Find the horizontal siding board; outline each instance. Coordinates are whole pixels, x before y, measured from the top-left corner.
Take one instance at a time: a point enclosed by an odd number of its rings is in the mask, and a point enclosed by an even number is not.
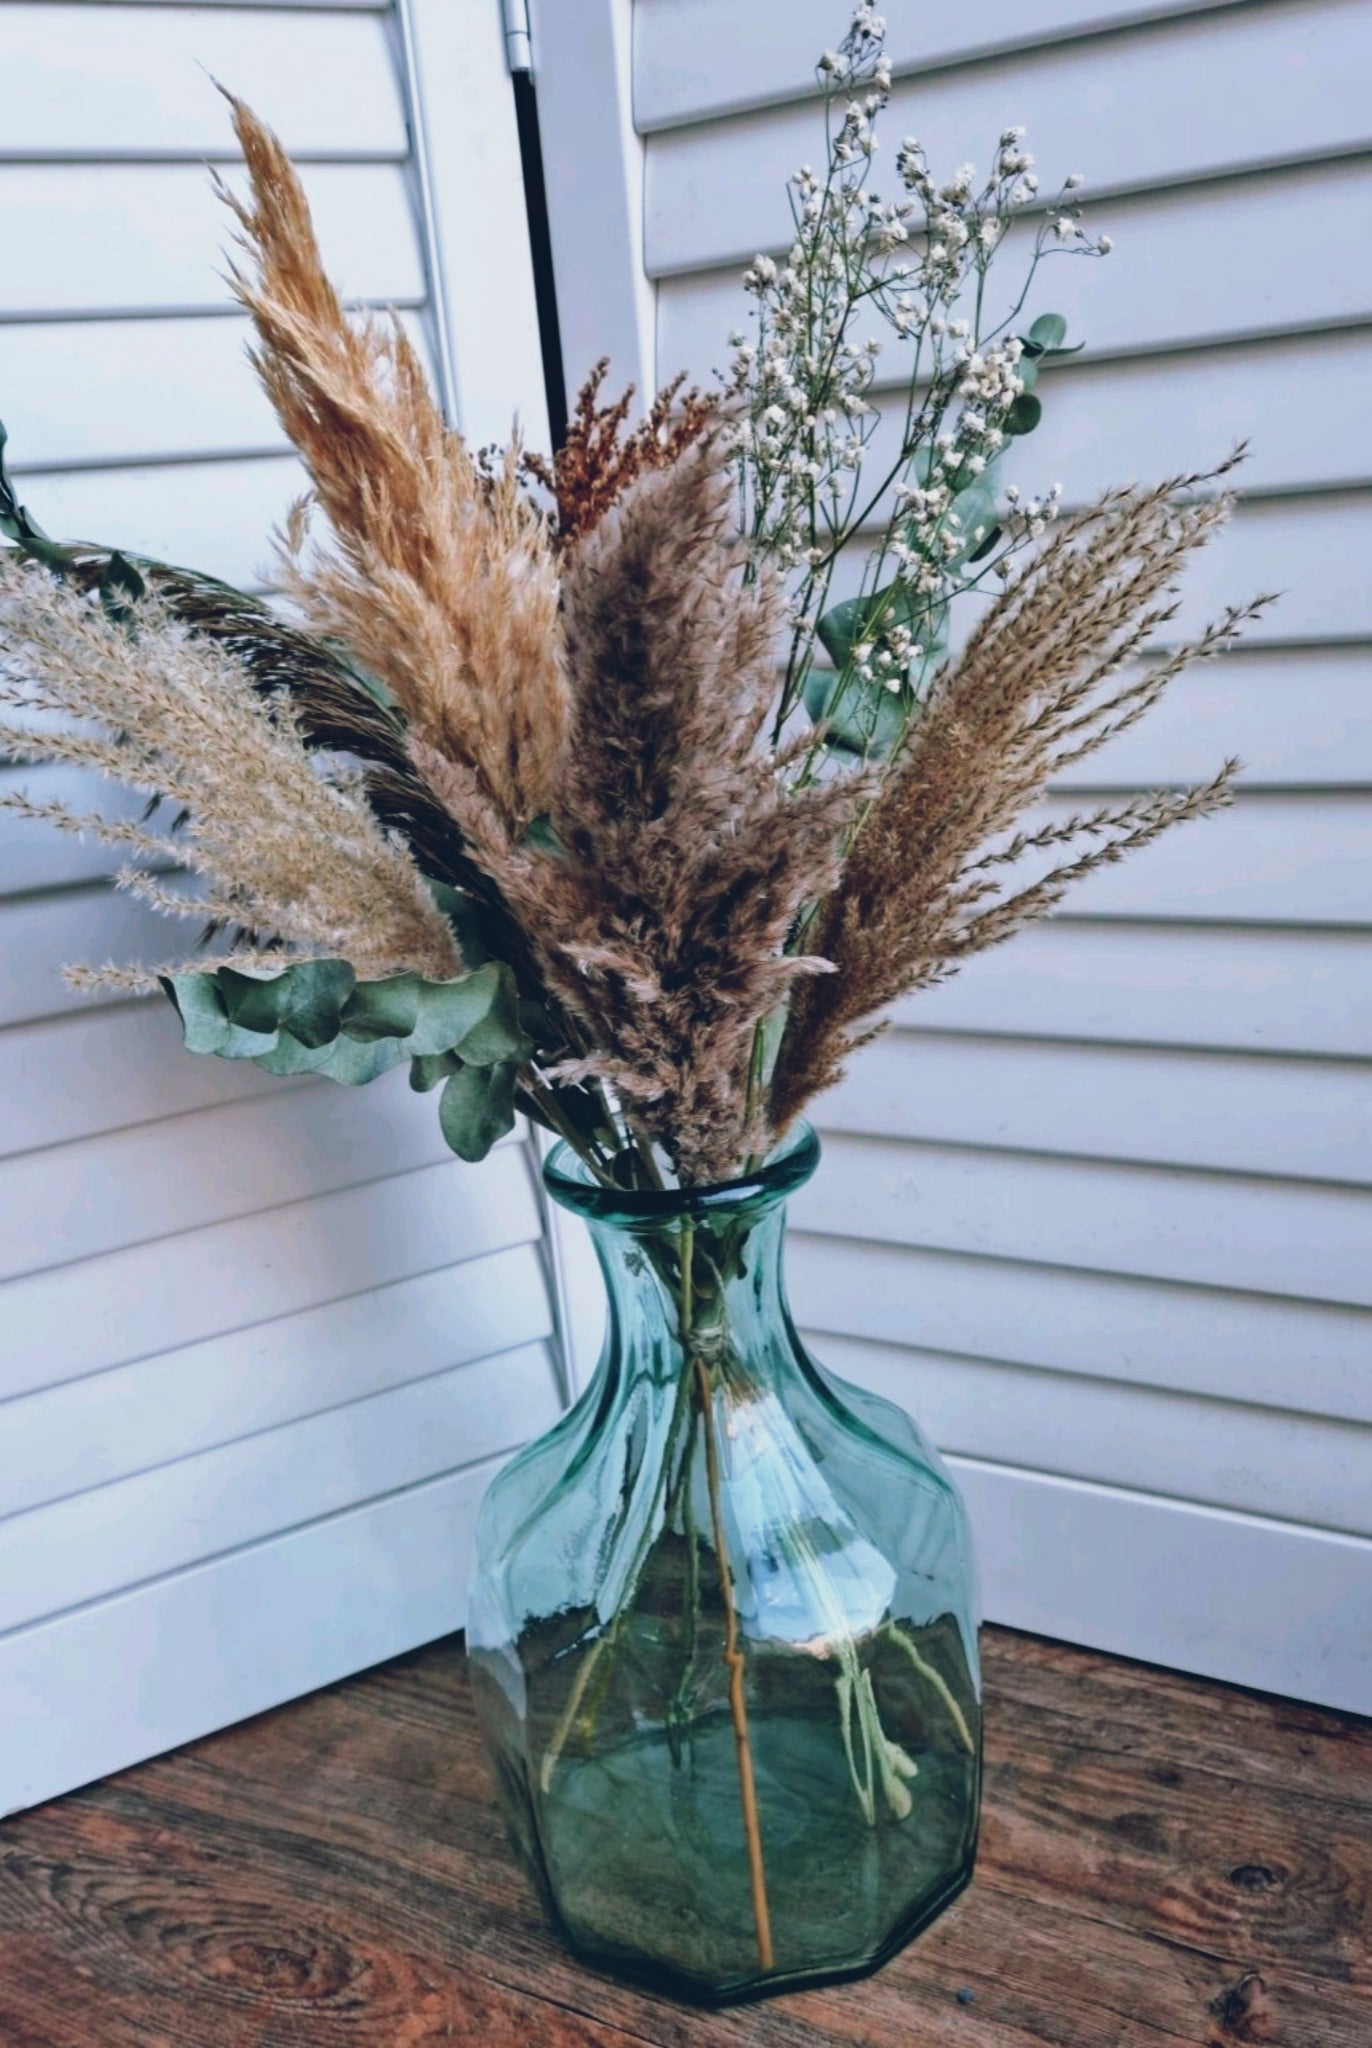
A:
[[[227,109],[210,80],[221,79],[275,129],[290,152],[404,157],[407,146],[404,112],[383,22],[375,16],[186,6],[167,12],[120,4],[64,5],[58,0],[13,0],[0,11],[0,74],[24,79],[24,91],[10,96],[0,155],[103,157],[119,154],[237,155]]]
[[[97,886],[0,902],[0,1026],[30,1022],[86,1007],[91,999],[68,989],[59,972],[63,965],[140,961],[153,965],[184,956],[191,948],[197,927],[192,921],[171,920],[128,895]]]
[[[1057,919],[971,960],[947,983],[902,1001],[896,1015],[920,1028],[1145,1044],[1192,1045],[1363,1058],[1372,1057],[1372,946],[1364,935],[1323,932],[1135,924],[1110,925]]]
[[[0,1813],[46,1799],[418,1646],[463,1625],[476,1511],[497,1460],[359,1506],[0,1639],[0,1727],[24,1729],[25,1741],[0,1747]],[[99,1713],[90,1712],[92,1673],[99,1675]]]
[[[1372,37],[1362,0],[1297,0],[1297,4],[1224,10],[897,84],[884,119],[888,149],[896,135],[917,133],[938,176],[969,160],[985,175],[1002,129],[1027,123],[1030,147],[1053,154],[1042,165],[1044,193],[1052,193],[1073,169],[1115,189],[1140,189],[1365,148],[1372,139],[1362,79],[1372,52]],[[803,103],[655,136],[647,150],[645,239],[647,268],[658,277],[733,261],[789,241],[792,229],[784,181],[800,163],[823,155],[822,116],[816,103]]]
[[[1372,1710],[1372,1544],[1362,1538],[1297,1528],[1293,1524],[957,1457],[951,1463],[979,1536],[986,1618],[1130,1657],[1364,1714]]]
[[[1372,1194],[1339,1187],[1247,1180],[1234,1176],[893,1141],[835,1137],[828,1143],[825,1183],[803,1190],[792,1202],[797,1226],[847,1237],[1325,1301],[1357,1307],[1372,1306],[1372,1267],[1366,1254],[1372,1228]]]
[[[1367,1370],[1372,1324],[1368,1312],[1002,1260],[853,1241],[811,1230],[794,1232],[789,1265],[789,1292],[798,1320],[814,1331],[817,1356],[828,1359],[831,1343],[843,1337],[1166,1390],[1372,1425],[1372,1379]]]
[[[537,1248],[525,1244],[434,1270],[0,1404],[0,1516],[12,1514],[407,1384],[507,1349],[535,1344],[552,1336],[547,1291]]]
[[[1058,309],[1092,354],[1131,354],[1372,321],[1372,264],[1366,259],[1372,220],[1372,162],[1350,162],[1239,178],[1209,186],[1110,201],[1092,209],[1091,228],[1112,235],[1116,251],[1104,262],[1056,259],[1041,275],[1034,305]],[[744,323],[749,303],[740,288],[738,264],[728,258],[721,269],[663,279],[658,298],[659,376],[685,368],[698,377],[726,364],[728,334]],[[995,273],[1008,291],[1019,273],[1013,237],[1006,239]],[[901,374],[895,350],[886,358],[889,374]],[[989,309],[995,320],[1009,307],[997,300]]]
[[[1057,777],[1057,789],[1126,789],[1207,779],[1221,760],[1236,752],[1240,761],[1239,786],[1243,789],[1296,789],[1372,787],[1372,648],[1325,648],[1313,646],[1266,651],[1244,650],[1185,672],[1141,723]]]
[[[0,374],[11,474],[24,481],[20,494],[35,498],[46,489],[46,479],[34,474],[52,466],[75,467],[284,452],[288,445],[246,354],[251,330],[245,318],[213,316],[0,324]],[[430,355],[423,317],[411,311],[403,316],[408,335],[427,361]]]
[[[283,1083],[249,1062],[186,1055],[175,1010],[160,997],[0,1030],[0,1159],[215,1105],[274,1094]]]
[[[202,165],[0,166],[0,216],[6,223],[6,262],[0,276],[0,318],[223,309],[227,303],[222,254],[231,237],[232,221],[215,197]],[[307,165],[302,174],[330,277],[347,298],[416,305],[426,290],[406,174],[398,165]]]
[[[547,1345],[534,1344],[475,1362],[99,1487],[0,1522],[0,1633],[275,1534],[513,1448],[525,1435],[550,1426],[559,1413],[557,1382]]]
[[[809,1112],[821,1131],[974,1145],[1372,1185],[1372,1065],[1292,1060],[900,1033],[886,1035],[854,1058],[847,1078]]]
[[[643,131],[806,95],[813,91],[817,56],[836,42],[841,15],[828,0],[787,0],[787,5],[738,9],[737,0],[639,0],[635,10],[634,105],[636,124]],[[1216,9],[1214,0],[1042,0],[986,0],[973,11],[904,7],[888,12],[886,49],[897,74],[967,61],[1132,24]],[[1253,0],[1230,0],[1230,4],[1250,8]]]
[[[528,1165],[520,1146],[506,1145],[476,1168],[450,1162],[297,1202],[10,1281],[0,1292],[0,1397],[27,1392],[253,1324],[480,1254],[538,1239],[539,1219]]]
[[[0,898],[30,890],[68,885],[116,873],[128,860],[128,849],[104,842],[95,834],[78,835],[0,807]],[[118,823],[138,824],[146,807],[146,796],[113,784],[97,772],[59,766],[31,765],[10,770],[0,765],[0,806],[10,794],[23,796],[36,803],[58,803],[79,816],[97,815]]]
[[[1075,885],[1064,905],[1064,916],[1148,916],[1172,919],[1195,917],[1209,920],[1364,925],[1372,921],[1372,798],[1326,794],[1316,797],[1244,794],[1222,813],[1177,827],[1123,862],[1100,870]],[[1082,806],[1062,799],[1025,813],[1025,829],[1075,815]],[[1026,866],[1025,879],[1038,869]]]
[[[0,1281],[252,1213],[269,1199],[275,1207],[438,1163],[450,1157],[439,1129],[433,1097],[411,1092],[405,1070],[399,1069],[366,1087],[353,1090],[322,1082],[281,1083],[272,1094],[167,1118],[143,1127],[107,1134],[0,1163]]]
[[[1177,1393],[829,1337],[817,1349],[838,1373],[909,1408],[941,1450],[957,1454],[1367,1536],[1372,1535],[1372,1427],[1264,1410]]]
[[[25,483],[25,498],[46,529],[65,538],[100,542],[197,570],[244,588],[261,588],[273,578],[271,531],[283,522],[293,502],[309,488],[304,466],[291,455],[254,460],[158,465],[48,475]]]

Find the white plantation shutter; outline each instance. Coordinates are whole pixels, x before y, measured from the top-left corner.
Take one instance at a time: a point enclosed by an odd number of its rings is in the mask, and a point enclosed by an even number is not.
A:
[[[71,998],[57,974],[64,960],[164,956],[169,928],[108,888],[109,853],[0,815],[0,1811],[39,1799],[435,1636],[461,1622],[474,1507],[493,1463],[562,1405],[532,1161],[521,1138],[469,1169],[445,1151],[432,1098],[411,1095],[402,1072],[358,1092],[185,1055],[167,1005]],[[304,167],[328,264],[350,299],[400,307],[474,440],[504,435],[514,410],[543,438],[541,371],[513,107],[496,0],[320,5],[75,5],[39,0],[0,9],[0,406],[22,495],[50,532],[111,542],[260,585],[274,523],[303,481],[244,358],[245,331],[219,276],[229,221],[208,190],[207,156],[233,174],[233,139],[211,72],[271,120]],[[95,782],[66,770],[0,769],[0,779],[95,801]]]
[[[975,1516],[992,1619],[1327,1703],[1372,1711],[1372,618],[1369,598],[1372,324],[1367,77],[1372,31],[1362,0],[1295,0],[1227,6],[1032,0],[952,11],[887,0],[896,81],[876,183],[903,133],[923,138],[936,167],[986,159],[1002,127],[1027,121],[1045,184],[1081,169],[1093,227],[1116,241],[1108,263],[1050,263],[1035,303],[1065,313],[1087,352],[1043,379],[1044,422],[1015,457],[1025,481],[1063,480],[1069,499],[1223,456],[1239,435],[1253,437],[1240,514],[1188,579],[1184,626],[1265,588],[1284,594],[1239,652],[1184,678],[1164,708],[1054,792],[1055,804],[1207,775],[1231,752],[1245,761],[1237,805],[1090,881],[1054,919],[910,1003],[818,1111],[826,1159],[793,1211],[792,1298],[817,1351],[839,1370],[910,1405],[952,1458]],[[786,246],[785,177],[823,151],[811,64],[846,28],[844,0],[587,0],[574,11],[539,0],[534,25],[546,156],[568,174],[550,193],[563,338],[572,380],[606,346],[640,382],[720,366],[746,310],[738,273],[754,252]]]

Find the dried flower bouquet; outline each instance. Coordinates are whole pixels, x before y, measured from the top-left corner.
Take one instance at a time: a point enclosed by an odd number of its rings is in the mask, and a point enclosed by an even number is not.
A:
[[[1227,801],[1234,763],[1201,786],[1131,797],[1044,824],[1020,822],[1058,774],[1144,715],[1186,663],[1219,650],[1259,606],[1238,605],[1193,641],[1166,645],[1180,572],[1228,516],[1220,470],[1117,491],[1064,515],[1059,487],[1026,498],[999,474],[1009,445],[1035,428],[1067,330],[1057,314],[1021,317],[1046,260],[1108,251],[1083,228],[1071,177],[1045,208],[1020,130],[1001,135],[984,183],[966,167],[939,183],[912,139],[895,156],[896,198],[872,191],[873,127],[890,89],[879,17],[861,4],[842,48],[821,59],[827,161],[791,180],[792,245],[748,271],[753,319],[712,395],[671,383],[631,432],[628,397],[603,405],[604,363],[592,370],[557,455],[475,455],[442,416],[399,321],[345,313],[322,268],[304,196],[288,157],[246,105],[231,102],[252,196],[221,190],[239,225],[232,287],[257,332],[252,359],[314,487],[280,535],[279,577],[290,611],[188,570],[46,537],[0,476],[0,742],[12,757],[92,766],[148,798],[142,823],[75,815],[60,803],[7,793],[12,808],[126,849],[120,886],[205,928],[191,957],[161,968],[72,969],[80,985],[167,991],[191,1049],[357,1084],[407,1060],[417,1089],[439,1088],[443,1135],[463,1159],[480,1159],[521,1112],[563,1138],[603,1186],[630,1190],[723,1183],[766,1157],[899,996],[933,984],[1056,905],[1074,882]],[[713,1449],[709,1391],[728,1370],[718,1319],[737,1245],[690,1227],[652,1253],[681,1312],[684,1429]],[[845,1740],[871,1756],[892,1756],[858,1672],[845,1666]],[[742,1768],[749,1748],[740,1656],[731,1695]],[[766,1900],[760,1840],[744,1799],[755,1899]],[[883,333],[899,374],[881,383],[873,329]],[[581,1694],[543,1761],[553,1772]]]

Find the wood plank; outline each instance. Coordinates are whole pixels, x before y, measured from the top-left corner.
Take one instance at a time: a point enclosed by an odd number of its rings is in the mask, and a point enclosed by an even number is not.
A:
[[[64,5],[58,0],[21,0],[0,10],[0,68],[19,89],[12,96],[0,156],[77,157],[238,155],[227,111],[205,76],[223,80],[278,132],[291,154],[404,157],[408,148],[404,113],[383,21],[362,11],[340,14],[185,6],[163,12],[128,4]]]
[[[480,1166],[458,1171],[453,1161],[195,1230],[9,1282],[0,1296],[0,1395],[23,1393],[251,1325],[418,1273],[537,1238],[540,1225],[523,1149],[505,1145]]]
[[[891,1245],[855,1243],[830,1234],[795,1231],[789,1265],[790,1294],[798,1319],[820,1334],[815,1348],[823,1359],[830,1331],[879,1344],[903,1345],[1290,1410],[1372,1424],[1372,1378],[1365,1367],[1372,1344],[1372,1321],[1366,1311]]]
[[[1366,1058],[1372,1051],[1372,947],[1358,934],[1131,923],[1072,922],[1060,918],[1018,935],[1012,946],[994,949],[974,959],[948,983],[908,998],[896,1008],[899,1020],[925,1029],[1049,1036],[1066,1040],[1211,1047]]]
[[[861,1052],[840,1087],[819,1099],[808,1114],[821,1131],[1004,1147],[1014,1150],[1200,1167],[1366,1185],[1372,1182],[1372,1066],[1335,1062],[1312,1063],[1234,1056],[901,1034],[886,1036]]]
[[[274,1094],[281,1082],[250,1063],[186,1055],[176,1011],[159,996],[0,1031],[0,1098],[6,1109],[0,1132],[0,1159],[221,1103]]]
[[[492,1781],[477,1742],[459,1643],[448,1642],[10,1824],[5,1833],[0,2017],[16,2042],[82,2048],[95,2034],[115,2048],[174,2038],[180,2048],[317,2048],[344,2026],[360,2048],[395,2048],[403,2030],[419,2043],[547,2043],[549,2048],[896,2048],[915,2038],[936,2048],[1207,2048],[1283,2037],[1303,2048],[1361,2048],[1359,1898],[1367,1873],[1365,1811],[1372,1792],[1372,1739],[1358,1722],[991,1630],[984,1640],[988,1703],[984,1825],[977,1881],[948,1914],[875,1978],[718,2015],[695,2011],[580,1969],[557,1945],[495,1822]],[[1249,1971],[1252,1949],[1264,1953],[1260,1988]],[[1257,2033],[1239,2015],[1268,2014]]]
[[[1339,1187],[1246,1179],[1215,1173],[1060,1159],[892,1140],[839,1138],[828,1141],[825,1178],[796,1194],[791,1210],[799,1227],[858,1239],[1327,1301],[1354,1307],[1372,1306],[1372,1276],[1365,1253],[1372,1221],[1372,1194]]]
[[[1355,151],[1368,143],[1368,115],[1356,83],[1371,53],[1361,0],[1302,0],[1165,21],[897,83],[883,125],[886,148],[894,152],[896,136],[916,133],[940,179],[968,160],[985,173],[1002,129],[1027,123],[1029,147],[1040,153],[1045,196],[1073,169],[1112,192],[1143,190]],[[714,267],[790,241],[792,228],[785,183],[798,164],[823,158],[823,118],[818,104],[808,101],[656,135],[647,148],[645,263],[655,277]]]
[[[0,899],[31,890],[67,886],[115,874],[127,861],[127,851],[86,833],[79,836],[0,807]],[[116,822],[138,823],[146,807],[147,797],[114,783],[97,771],[38,764],[15,768],[0,767],[0,803],[10,793],[21,794],[38,803],[57,802],[78,815],[98,815]],[[144,829],[155,830],[151,821]]]
[[[0,1163],[0,1280],[57,1267],[181,1230],[196,1229],[252,1213],[264,1205],[290,1203],[451,1159],[438,1126],[434,1099],[410,1090],[407,1071],[399,1068],[366,1087],[340,1092],[335,1085],[285,1082],[263,1098],[217,1105],[127,1131],[114,1132]]]
[[[191,920],[170,919],[130,896],[101,885],[31,896],[0,904],[0,1026],[28,1023],[90,1008],[91,997],[71,991],[60,976],[66,964],[141,963],[153,967],[188,956],[198,927]]]
[[[479,1359],[91,1488],[0,1520],[0,1632],[23,1627],[196,1563],[514,1449],[527,1435],[552,1427],[562,1409],[556,1372],[548,1346],[540,1341]]]
[[[221,259],[232,227],[201,166],[70,165],[0,167],[0,215],[7,221],[6,264],[0,279],[0,319],[228,309]],[[425,296],[424,274],[405,174],[397,165],[307,165],[302,174],[330,277],[348,299],[415,305]]]
[[[1361,260],[1372,218],[1372,166],[1354,162],[1301,168],[1221,182],[1214,186],[1105,202],[1092,210],[1092,230],[1111,234],[1116,249],[1106,263],[1061,260],[1044,279],[1044,301],[1063,314],[1093,355],[1124,354],[1361,323],[1372,317],[1372,266]],[[658,294],[658,378],[685,367],[697,378],[727,364],[727,336],[744,321],[749,303],[739,286],[739,265],[730,259],[721,269],[662,279]],[[995,277],[1019,275],[1014,242],[1007,237]],[[896,350],[886,358],[892,376],[902,375]]]
[[[0,1403],[0,1515],[11,1515],[160,1464],[270,1430],[500,1352],[533,1345],[553,1334],[547,1286],[537,1250],[524,1245],[464,1261]]]
[[[813,93],[817,56],[836,41],[836,17],[830,0],[788,0],[787,7],[738,11],[734,0],[638,0],[634,49],[634,115],[639,131],[648,132],[698,119],[709,119]],[[973,16],[934,10],[893,10],[887,17],[886,49],[896,73],[924,72],[1126,26],[1140,25],[1213,8],[1213,0],[1036,0],[1029,7],[1012,0],[986,0]],[[1219,4],[1251,7],[1253,0],[1219,0]]]
[[[813,1342],[817,1357],[840,1375],[907,1408],[941,1451],[957,1455],[1372,1538],[1372,1427],[1252,1407],[1242,1400],[1223,1401],[909,1347],[878,1345],[831,1331]],[[825,1321],[842,1321],[831,1309]]]

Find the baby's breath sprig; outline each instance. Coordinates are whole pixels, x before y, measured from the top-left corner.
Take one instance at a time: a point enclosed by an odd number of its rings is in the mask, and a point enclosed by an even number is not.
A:
[[[898,197],[885,201],[870,183],[878,119],[890,99],[884,18],[863,3],[840,47],[821,56],[816,72],[825,103],[827,159],[822,175],[802,165],[788,184],[794,238],[781,260],[760,254],[743,278],[754,303],[752,332],[733,335],[734,448],[745,532],[754,565],[777,564],[790,581],[790,643],[775,727],[778,736],[800,702],[824,728],[823,744],[866,755],[891,752],[917,709],[923,684],[946,648],[949,606],[959,595],[1007,577],[1014,553],[1039,537],[1057,512],[1059,487],[1025,500],[999,483],[999,461],[1011,437],[1032,431],[1042,412],[1034,387],[1042,360],[1063,352],[1067,324],[1056,314],[1041,315],[1023,336],[1015,331],[1042,260],[1057,252],[1104,255],[1111,245],[1084,228],[1072,173],[1045,210],[1022,128],[1002,132],[985,181],[966,163],[940,184],[915,136],[904,138],[895,157]],[[1034,224],[1023,277],[999,319],[987,289],[992,262],[1021,214]],[[900,351],[904,415],[893,402],[889,427],[875,401],[879,358],[888,344]],[[867,542],[857,595],[834,606],[832,588],[845,552]]]

